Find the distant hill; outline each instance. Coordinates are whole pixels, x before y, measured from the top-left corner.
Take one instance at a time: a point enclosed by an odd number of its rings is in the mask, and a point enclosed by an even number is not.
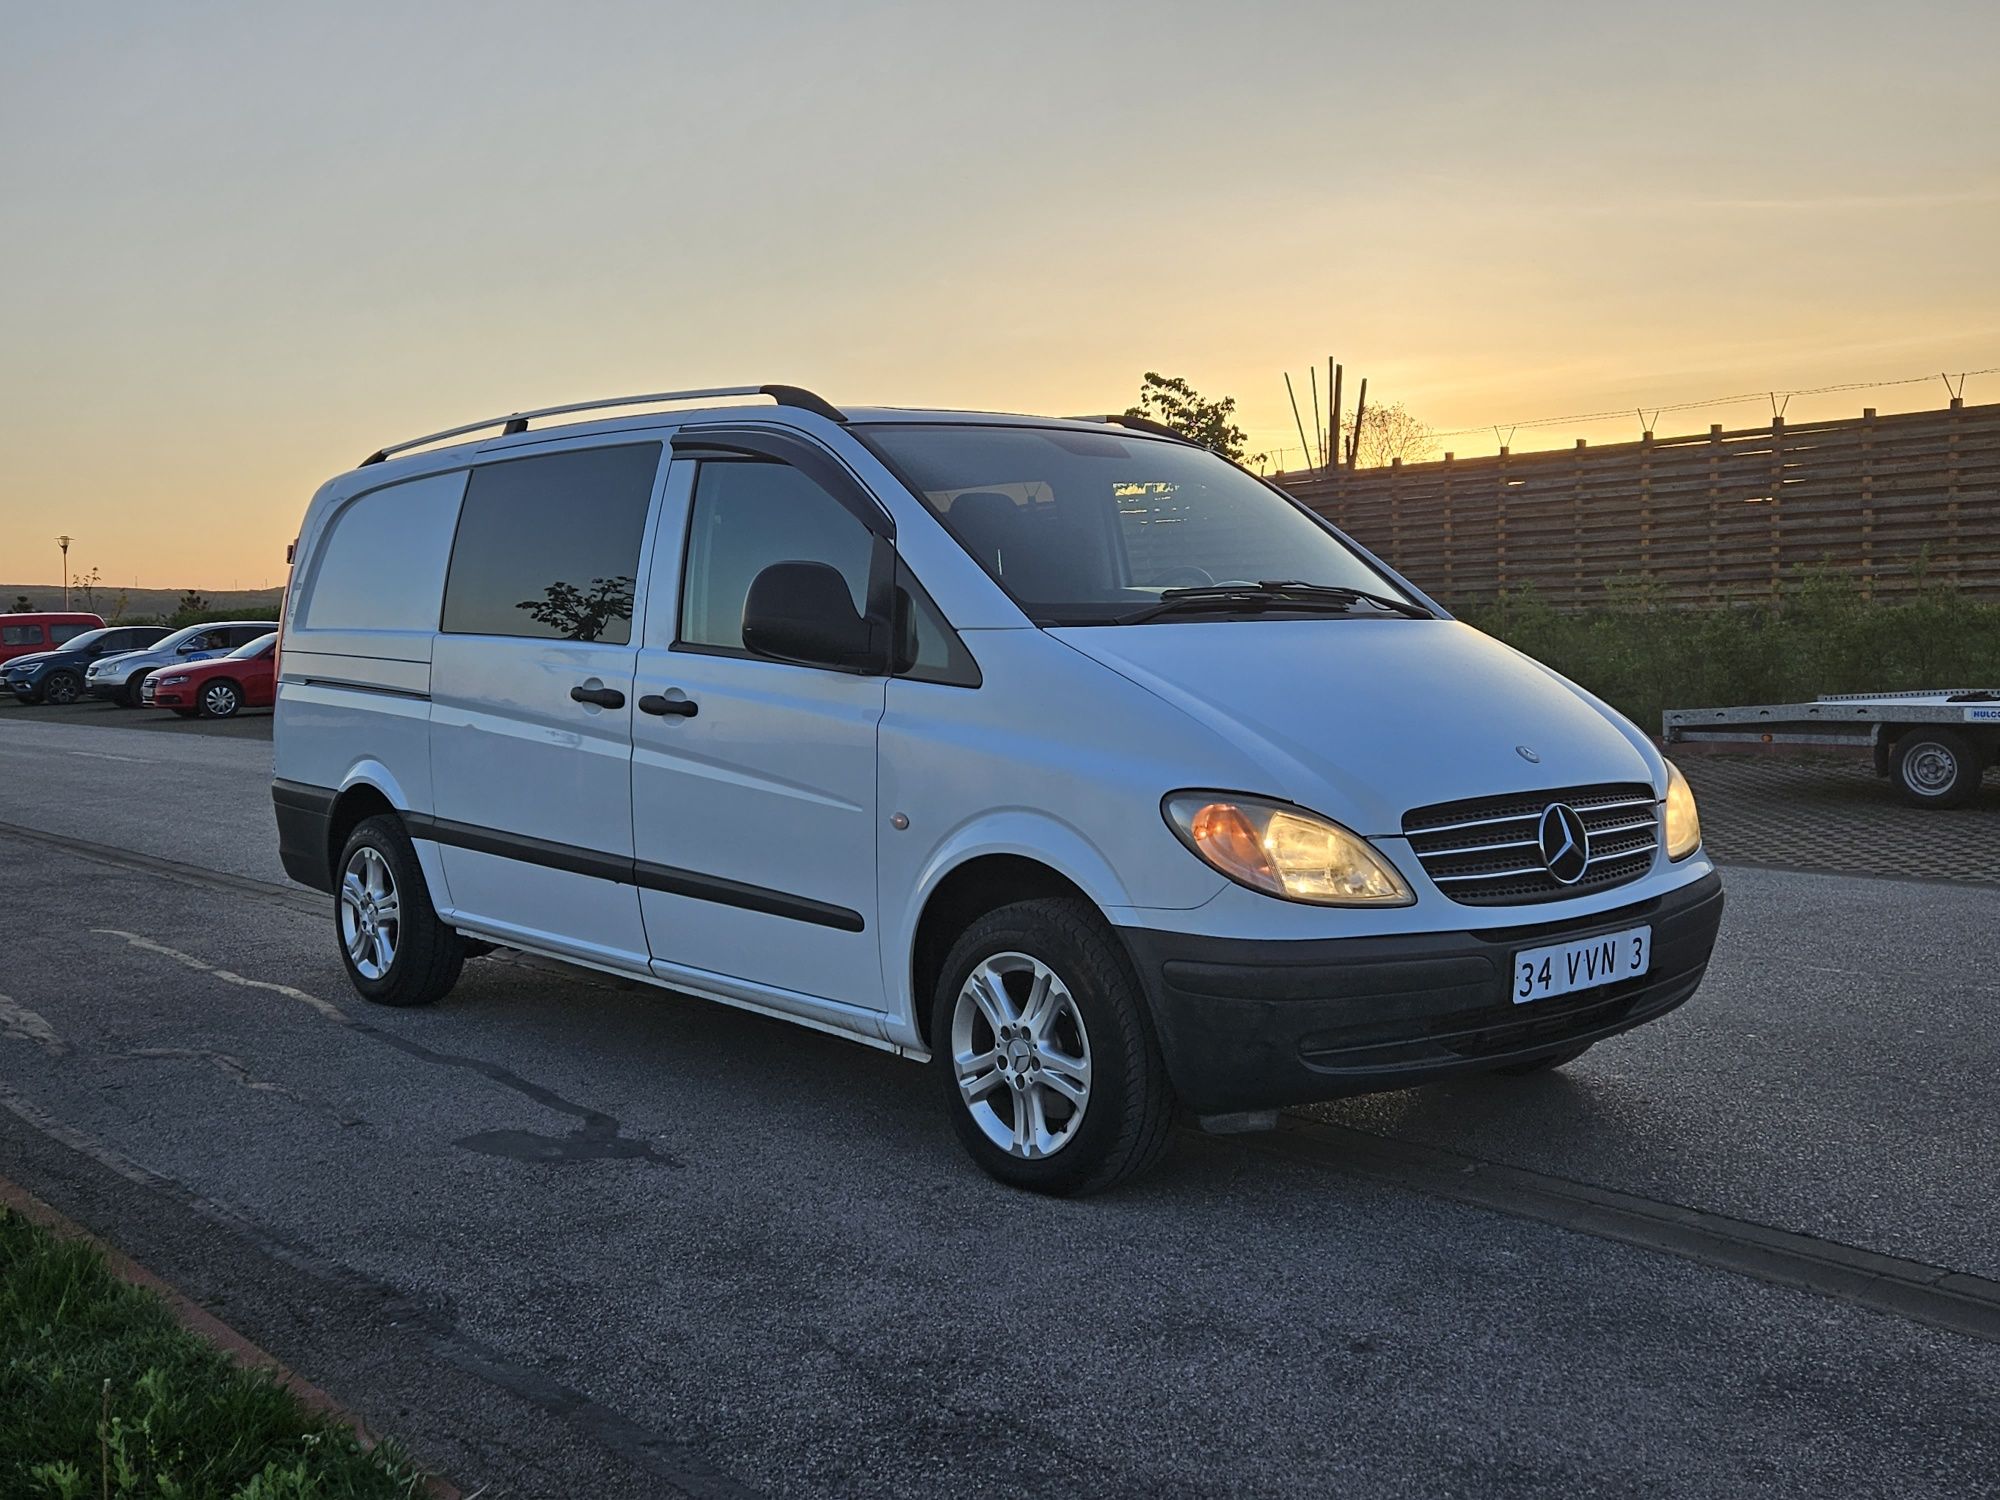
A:
[[[79,611],[94,612],[108,621],[146,622],[170,616],[178,610],[184,589],[116,589],[101,584],[95,591],[94,602],[88,602],[72,588],[69,608]],[[211,611],[229,611],[253,619],[263,617],[276,618],[283,591],[275,588],[263,590],[198,590]],[[61,586],[0,584],[0,613],[12,611],[17,597],[25,596],[37,610],[54,611],[64,608]]]

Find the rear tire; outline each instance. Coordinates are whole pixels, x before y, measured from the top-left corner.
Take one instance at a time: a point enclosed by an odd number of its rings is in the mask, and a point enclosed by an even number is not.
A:
[[[1515,1077],[1530,1076],[1559,1068],[1579,1058],[1589,1050],[1594,1043],[1585,1043],[1535,1059],[1503,1065],[1493,1070],[1496,1075]]]
[[[432,1004],[446,995],[456,983],[466,957],[459,934],[438,920],[415,851],[398,817],[379,815],[362,820],[350,835],[335,870],[334,926],[350,981],[361,996],[371,1002],[400,1007]]]
[[[1964,806],[1979,794],[1984,762],[1978,748],[1967,735],[1955,730],[1915,727],[1898,739],[1891,754],[1891,776],[1899,796],[1909,805],[1944,810]]]
[[[952,946],[933,997],[931,1039],[936,1087],[964,1147],[985,1171],[1003,1183],[1037,1192],[1068,1196],[1098,1192],[1149,1167],[1166,1147],[1174,1100],[1140,986],[1116,936],[1090,903],[1072,898],[1042,898],[1002,907],[978,919]]]
[[[32,701],[45,702],[53,706],[65,706],[73,704],[81,697],[83,684],[75,672],[60,670],[49,675]]]

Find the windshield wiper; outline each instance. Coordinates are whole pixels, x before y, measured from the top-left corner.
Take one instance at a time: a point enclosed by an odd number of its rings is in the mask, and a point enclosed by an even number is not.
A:
[[[1169,614],[1209,610],[1240,610],[1323,609],[1344,614],[1360,603],[1410,618],[1433,619],[1432,612],[1416,603],[1345,586],[1319,585],[1293,580],[1270,580],[1253,583],[1235,583],[1163,589],[1158,603],[1113,618],[1111,624],[1136,624]]]

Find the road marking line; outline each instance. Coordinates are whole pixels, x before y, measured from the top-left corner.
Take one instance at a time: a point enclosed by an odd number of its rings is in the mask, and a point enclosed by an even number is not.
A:
[[[133,947],[169,958],[188,968],[241,987],[272,992],[304,1003],[328,1018],[345,1025],[352,1024],[346,1013],[332,1003],[292,986],[246,977],[140,935],[118,929],[92,928],[92,934],[119,937]]]
[[[0,1034],[18,1039],[32,1042],[54,1055],[61,1056],[69,1050],[48,1021],[37,1013],[20,1005],[5,994],[0,994]]]

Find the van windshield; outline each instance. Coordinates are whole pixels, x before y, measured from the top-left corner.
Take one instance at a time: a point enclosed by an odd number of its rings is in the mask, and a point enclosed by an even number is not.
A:
[[[1128,433],[997,425],[874,423],[852,429],[942,520],[947,529],[1039,626],[1097,624],[1183,617],[1169,605],[1212,592],[1223,607],[1309,609],[1313,590],[1371,595],[1407,605],[1407,595],[1301,508],[1215,455],[1197,447]],[[1263,585],[1284,580],[1282,596]]]

